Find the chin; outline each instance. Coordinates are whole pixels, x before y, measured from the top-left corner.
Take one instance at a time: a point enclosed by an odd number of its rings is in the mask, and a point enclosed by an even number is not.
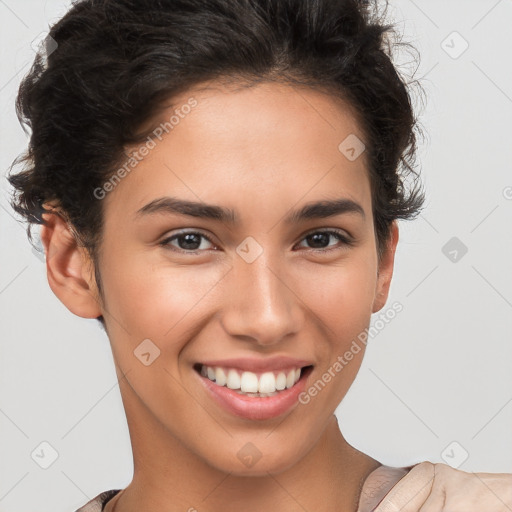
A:
[[[278,447],[273,447],[269,446],[260,450],[252,443],[249,441],[244,444],[242,449],[235,451],[224,452],[204,459],[209,465],[222,472],[230,474],[234,476],[255,477],[259,477],[268,476],[269,473],[278,474],[292,467],[301,459],[301,455],[297,450],[297,444],[284,450],[282,445]]]

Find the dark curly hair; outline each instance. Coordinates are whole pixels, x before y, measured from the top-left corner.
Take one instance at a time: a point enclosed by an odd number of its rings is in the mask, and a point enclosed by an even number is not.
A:
[[[393,26],[383,22],[388,5],[381,16],[377,4],[362,0],[79,0],[51,29],[28,74],[21,83],[16,103],[18,119],[32,130],[28,150],[17,158],[10,168],[23,163],[22,171],[7,177],[15,190],[11,201],[13,208],[29,222],[28,235],[31,241],[31,224],[43,224],[44,203],[55,202],[70,222],[78,242],[87,248],[95,263],[102,232],[102,203],[93,192],[108,180],[126,157],[126,146],[144,140],[148,132],[140,133],[141,126],[152,120],[165,101],[195,85],[212,79],[248,86],[265,81],[307,86],[339,98],[350,105],[365,136],[376,236],[380,254],[393,220],[411,218],[421,210],[424,194],[415,168],[417,119],[413,111],[409,85],[419,85],[416,79],[407,84],[392,63],[392,45],[412,47],[389,37],[396,34]]]

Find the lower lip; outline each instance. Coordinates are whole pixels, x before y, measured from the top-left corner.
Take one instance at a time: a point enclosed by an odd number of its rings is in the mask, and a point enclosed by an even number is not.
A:
[[[251,420],[265,420],[277,417],[289,411],[298,404],[298,397],[305,387],[306,379],[312,369],[309,367],[293,387],[281,391],[276,395],[269,397],[252,397],[240,394],[235,391],[224,386],[219,386],[209,379],[198,374],[199,377],[208,391],[216,402],[227,411],[239,417]]]

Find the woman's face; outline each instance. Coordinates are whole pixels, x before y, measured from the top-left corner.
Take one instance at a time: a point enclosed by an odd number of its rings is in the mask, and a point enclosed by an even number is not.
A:
[[[364,343],[348,362],[344,356],[368,325],[372,314],[384,305],[391,276],[396,233],[379,266],[373,220],[370,187],[364,151],[357,140],[365,138],[350,113],[339,101],[312,90],[267,83],[235,92],[216,84],[215,88],[189,91],[176,99],[160,120],[167,122],[177,109],[182,115],[174,118],[172,131],[146,145],[145,155],[103,198],[105,224],[99,263],[104,299],[97,311],[83,316],[103,315],[120,376],[122,395],[132,433],[132,443],[161,448],[166,439],[216,468],[235,474],[255,475],[287,468],[304,456],[315,444],[357,375],[364,352]],[[323,201],[338,201],[326,209],[312,206]],[[316,394],[307,391],[320,379]],[[272,396],[253,396],[258,389]],[[231,389],[241,385],[246,395]]]

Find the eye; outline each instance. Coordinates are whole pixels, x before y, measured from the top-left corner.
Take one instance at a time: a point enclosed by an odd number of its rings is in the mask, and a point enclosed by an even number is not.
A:
[[[201,250],[207,250],[201,242],[202,238],[209,243],[213,244],[209,237],[199,232],[181,232],[165,239],[158,244],[162,246],[178,252],[189,253],[193,254]],[[177,247],[171,243],[176,241]]]
[[[206,245],[213,243],[209,237],[202,233],[190,231],[191,232],[180,232],[164,239],[158,244],[164,247],[175,251],[184,253],[195,254],[208,249],[201,241],[206,240]],[[338,249],[344,246],[350,246],[354,243],[347,235],[340,231],[334,230],[317,230],[306,235],[302,240],[312,244],[311,250],[315,251],[324,252]],[[333,237],[338,241],[338,244],[328,244]],[[217,250],[215,246],[213,250]]]
[[[343,232],[335,230],[317,230],[306,235],[302,240],[314,245],[311,250],[316,251],[325,252],[338,249],[344,246],[349,246],[353,245],[353,241]],[[340,244],[329,245],[329,241],[333,236]]]

